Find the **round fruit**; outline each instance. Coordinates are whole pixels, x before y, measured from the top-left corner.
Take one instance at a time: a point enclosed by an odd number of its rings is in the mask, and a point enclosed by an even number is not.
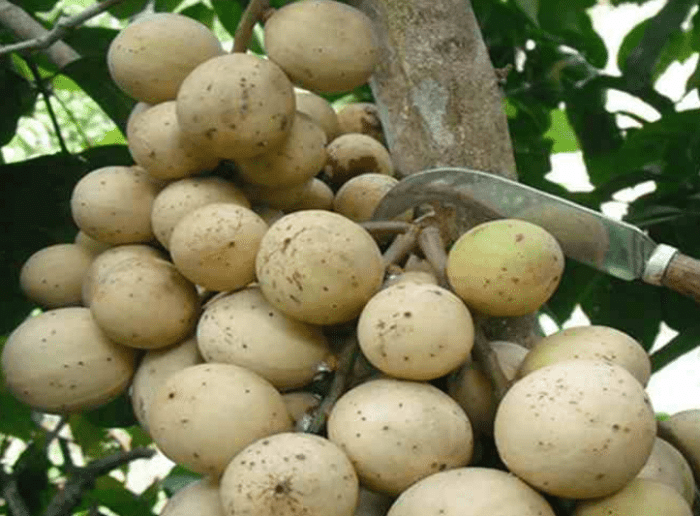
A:
[[[279,389],[286,390],[310,384],[322,364],[328,362],[331,358],[327,341],[320,327],[313,326],[290,318],[269,304],[257,287],[252,287],[218,298],[207,305],[197,327],[197,340],[203,356],[207,362],[230,363],[245,367],[261,375]]]
[[[564,256],[558,243],[551,235],[541,228],[525,221],[513,219],[499,219],[480,224],[462,235],[454,244],[448,254],[447,275],[453,289],[470,307],[491,316],[520,316],[536,311],[553,294],[561,279],[564,266]]]
[[[147,257],[121,260],[101,277],[93,294],[91,305],[91,310],[100,328],[112,339],[122,344],[137,348],[152,349],[166,347],[180,342],[190,335],[196,323],[199,312],[199,298],[194,285],[181,275],[171,263],[164,260]]]
[[[273,188],[251,184],[247,184],[243,187],[246,197],[250,199],[253,204],[257,206],[261,205],[270,208],[287,211],[291,211],[307,197],[313,186],[314,178],[302,184],[284,188]]]
[[[91,237],[82,231],[78,231],[74,239],[74,243],[84,248],[90,252],[95,256],[99,255],[106,250],[112,247],[112,244],[101,242]]]
[[[380,251],[371,235],[359,225],[340,215],[320,210],[305,210],[286,215],[272,225],[262,240],[256,262],[257,277],[262,291],[268,301],[284,313],[296,319],[314,324],[326,325],[350,321],[359,315],[364,305],[379,288],[383,279],[384,269]]]
[[[47,308],[55,308],[72,305],[80,305],[82,298],[82,282],[94,258],[94,254],[86,248],[77,244],[57,244],[43,248],[31,255],[29,259],[24,263],[20,272],[20,288],[26,297],[40,305]]]
[[[462,301],[448,290],[432,284],[405,283],[386,288],[373,296],[366,304],[358,321],[357,336],[360,347],[366,358],[381,371],[393,377],[414,380],[430,380],[443,376],[461,365],[469,357],[474,341],[474,327],[471,315]]]
[[[646,479],[634,479],[620,490],[606,497],[579,502],[572,516],[597,516],[620,515],[649,516],[692,516],[691,508],[681,495],[669,486],[663,483]]]
[[[691,409],[675,413],[668,419],[659,423],[662,434],[666,439],[680,451],[687,460],[693,470],[696,481],[700,478],[700,409]]]
[[[120,89],[132,97],[140,101],[153,104],[174,99],[180,85],[187,75],[199,64],[224,52],[215,35],[203,24],[189,17],[172,13],[157,13],[145,16],[123,29],[111,43],[107,53],[107,61],[111,77]]]
[[[309,414],[320,405],[321,397],[310,392],[300,391],[296,391],[294,392],[284,393],[282,396],[288,411],[293,420],[295,425],[303,418]]]
[[[270,59],[281,66],[293,82],[311,91],[330,93],[348,91],[367,82],[379,59],[379,47],[369,18],[356,8],[331,0],[303,0],[285,6],[278,10],[265,22],[265,46]]]
[[[96,289],[103,276],[114,266],[123,260],[136,257],[163,259],[164,257],[162,253],[153,247],[143,244],[128,244],[113,247],[105,251],[93,260],[83,278],[82,285],[82,301],[84,305],[89,307],[91,303]]]
[[[196,174],[215,167],[219,161],[214,157],[204,156],[181,133],[176,115],[176,104],[174,100],[161,103],[147,109],[136,117],[128,127],[127,138],[129,150],[135,162],[142,167],[152,176],[159,179],[168,180],[177,179]]]
[[[582,326],[568,328],[548,336],[538,341],[525,358],[518,373],[520,377],[524,376],[537,369],[561,361],[575,359],[601,360],[616,364],[626,368],[645,387],[651,374],[651,364],[648,354],[640,344],[630,336],[619,330],[604,326]]]
[[[555,516],[552,508],[540,494],[518,478],[500,470],[475,467],[466,467],[434,474],[414,484],[401,494],[391,507],[386,516],[420,516],[437,514],[448,516],[483,516],[487,515],[510,516]]]
[[[163,349],[150,350],[144,355],[133,378],[131,388],[131,399],[136,417],[142,428],[148,432],[148,414],[151,403],[157,391],[171,374],[190,366],[198,364],[203,361],[194,338],[190,338],[183,342]]]
[[[680,452],[674,447],[666,441],[657,437],[650,456],[642,469],[636,478],[644,478],[665,483],[675,489],[685,498],[688,503],[692,505],[695,494],[693,474],[689,464]]]
[[[192,143],[211,155],[220,158],[235,159],[252,157],[270,151],[281,144],[288,135],[295,113],[295,99],[292,86],[284,72],[271,61],[250,54],[234,53],[213,58],[195,68],[182,83],[177,95],[177,116],[182,132]]]
[[[205,177],[187,178],[172,182],[160,191],[153,202],[151,220],[154,234],[158,240],[165,248],[169,248],[170,238],[174,227],[184,215],[200,207],[213,203],[222,202],[231,203],[250,208],[250,204],[242,191],[231,182],[216,176]]]
[[[313,210],[322,210],[331,211],[332,209],[334,194],[331,188],[324,182],[317,178],[312,178],[310,184],[303,191],[301,197],[296,204],[292,205],[289,211]]]
[[[515,383],[502,399],[497,411],[494,426],[494,437],[500,457],[511,471],[534,487],[552,495],[570,498],[588,498],[606,496],[621,488],[639,473],[651,453],[656,433],[656,423],[650,401],[642,386],[628,371],[620,366],[600,361],[570,360],[537,370]]]
[[[392,379],[379,379],[360,384],[347,392],[337,401],[330,414],[327,426],[329,439],[341,447],[349,456],[363,485],[380,492],[397,495],[415,482],[436,472],[465,465],[472,458],[473,438],[469,420],[459,406],[443,392],[430,384]]]
[[[167,502],[161,511],[160,516],[224,516],[224,513],[220,498],[219,487],[219,483],[213,478],[207,477],[200,480],[194,481],[176,492]]]
[[[343,215],[357,222],[364,222],[371,219],[378,204],[388,191],[399,182],[396,178],[384,174],[366,173],[354,177],[345,182],[335,195],[333,206],[334,211]],[[400,220],[411,221],[414,217],[411,209],[394,218]]]
[[[306,183],[323,169],[327,157],[325,148],[326,142],[326,136],[322,128],[306,114],[297,112],[293,119],[288,136],[283,143],[270,151],[253,158],[242,158],[236,161],[240,175],[247,182],[271,188],[284,188]]]
[[[266,223],[250,209],[232,203],[213,203],[200,207],[184,216],[176,225],[170,239],[169,248],[174,264],[181,273],[192,282],[205,288],[216,291],[236,290],[252,282],[255,278],[255,260],[261,240],[268,228]]]
[[[372,103],[361,103],[351,103],[344,106],[337,112],[337,117],[340,130],[340,134],[355,133],[361,133],[372,137],[379,142],[384,144],[384,137],[381,122],[376,104]]]
[[[347,133],[336,138],[327,146],[328,162],[325,170],[334,185],[341,185],[350,179],[361,174],[374,173],[392,176],[394,171],[390,155],[386,147],[370,136],[357,133]]]
[[[25,320],[10,335],[2,350],[2,369],[9,391],[18,399],[38,411],[64,413],[86,410],[105,404],[120,395],[128,386],[134,371],[135,356],[133,350],[118,345],[107,338],[94,321],[89,309],[81,307],[71,307],[51,310]]]
[[[238,452],[256,440],[273,434],[291,430],[291,420],[280,394],[271,384],[258,375],[244,368],[230,364],[200,364],[185,368],[171,375],[159,389],[152,401],[148,421],[152,436],[159,449],[171,459],[198,473],[219,475]]]
[[[88,235],[102,242],[117,244],[147,242],[153,238],[150,217],[153,202],[162,185],[156,181],[141,167],[110,166],[97,169],[87,174],[75,185],[71,199],[71,208],[73,219],[78,227]]]
[[[260,516],[353,516],[357,504],[359,486],[357,476],[350,461],[341,449],[326,439],[312,434],[296,433],[281,433],[255,441],[240,452],[228,466],[221,479],[221,498],[226,514],[230,516],[245,514]]]
[[[296,100],[296,109],[312,118],[317,124],[324,129],[328,143],[337,137],[340,131],[337,115],[331,104],[324,98],[312,92],[295,90]]]

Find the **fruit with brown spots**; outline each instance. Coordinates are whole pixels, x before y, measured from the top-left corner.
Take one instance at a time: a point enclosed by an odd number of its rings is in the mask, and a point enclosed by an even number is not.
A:
[[[350,133],[339,136],[327,145],[328,159],[325,171],[334,185],[339,186],[352,178],[361,174],[373,173],[391,176],[394,170],[390,154],[384,146],[372,137],[357,133]]]

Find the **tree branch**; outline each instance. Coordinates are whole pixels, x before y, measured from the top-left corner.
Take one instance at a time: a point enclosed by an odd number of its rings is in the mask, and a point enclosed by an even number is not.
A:
[[[10,513],[14,516],[32,516],[26,504],[19,491],[15,477],[7,474],[0,468],[0,485],[2,485],[0,492],[1,497],[5,500]]]
[[[0,47],[0,56],[15,52],[42,50],[54,46],[73,29],[81,25],[87,20],[104,12],[110,7],[125,0],[105,0],[87,8],[77,15],[61,20],[59,19],[51,30],[47,30],[37,22],[28,14],[20,8],[12,4],[7,0],[0,0],[0,22],[7,27],[20,39],[25,40],[15,44]],[[63,42],[65,49],[61,46],[67,54],[60,58],[74,60],[81,57]],[[71,56],[72,51],[75,55]]]
[[[72,513],[73,509],[80,503],[85,492],[90,489],[96,479],[114,469],[137,459],[148,458],[152,457],[155,453],[154,449],[144,448],[136,448],[132,450],[117,453],[105,458],[95,460],[83,468],[77,468],[74,474],[59,493],[55,495],[45,511],[44,516],[64,516]]]
[[[234,35],[234,44],[232,52],[246,52],[250,42],[253,33],[253,29],[256,23],[263,18],[263,14],[269,9],[269,0],[251,0],[243,13]]]

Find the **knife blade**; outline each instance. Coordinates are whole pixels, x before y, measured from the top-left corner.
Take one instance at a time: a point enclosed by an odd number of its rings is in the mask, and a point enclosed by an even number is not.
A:
[[[459,167],[443,167],[417,173],[404,178],[383,197],[374,213],[373,220],[387,220],[413,207],[430,202],[443,202],[459,208],[468,206],[491,218],[516,218],[534,223],[551,233],[559,242],[566,256],[618,278],[629,281],[639,279],[649,284],[662,285],[700,301],[700,261],[682,254],[674,247],[664,244],[658,244],[638,228],[567,200],[493,174]]]

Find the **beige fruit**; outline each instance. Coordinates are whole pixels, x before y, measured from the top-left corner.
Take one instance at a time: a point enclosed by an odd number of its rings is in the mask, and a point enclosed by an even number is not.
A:
[[[514,384],[499,403],[494,425],[494,436],[499,455],[509,469],[532,486],[546,493],[567,498],[589,498],[606,496],[620,489],[639,473],[651,453],[656,433],[656,422],[649,398],[637,380],[623,367],[602,361],[570,360],[534,371]]]
[[[213,176],[209,177],[201,177],[187,178],[172,182],[159,192],[153,203],[151,215],[151,220],[154,234],[158,240],[166,249],[169,247],[170,237],[175,226],[184,215],[198,208],[212,203],[221,202],[231,203],[250,208],[250,203],[240,189],[231,182],[219,177]]]
[[[543,229],[525,221],[513,219],[499,219],[480,224],[463,234],[454,244],[448,253],[447,273],[448,279],[456,294],[464,300],[469,307],[491,316],[520,316],[536,311],[553,294],[561,279],[564,266],[564,256],[557,240]]]
[[[449,378],[448,387],[448,394],[461,406],[468,416],[476,433],[482,435],[492,435],[497,405],[492,383],[479,364],[473,360],[469,360],[453,375]],[[489,343],[495,354],[496,359],[507,381],[513,381],[519,366],[528,353],[528,349],[518,344],[504,341],[494,341]]]
[[[71,200],[71,208],[73,219],[80,230],[100,241],[113,244],[149,242],[153,237],[150,217],[153,201],[162,187],[161,183],[152,179],[150,175],[140,167],[110,166],[97,169],[89,173],[78,181],[73,190]]]
[[[131,399],[134,412],[141,427],[148,432],[148,414],[151,403],[157,391],[171,374],[190,366],[204,362],[198,350],[196,339],[192,337],[182,342],[166,348],[151,350],[144,355],[133,378],[131,388]]]
[[[124,134],[129,134],[131,125],[137,119],[139,115],[149,109],[153,105],[143,102],[137,102],[132,108],[126,122],[126,133]]]
[[[143,244],[127,244],[125,245],[115,246],[105,251],[93,260],[85,274],[82,281],[82,301],[85,306],[90,306],[95,291],[103,275],[122,260],[138,257],[147,258],[164,259],[164,255],[159,251],[153,247]]]
[[[334,185],[340,186],[351,178],[361,174],[374,173],[392,176],[394,171],[390,155],[386,147],[370,136],[358,133],[348,133],[340,136],[335,139],[327,146],[328,160],[325,170]]]
[[[301,198],[287,211],[316,210],[322,210],[331,211],[332,209],[334,194],[331,188],[324,182],[317,178],[313,178],[307,188],[304,189]]]
[[[310,325],[290,318],[271,305],[257,287],[250,287],[219,298],[208,304],[197,326],[197,340],[203,356],[207,362],[230,363],[245,367],[259,374],[281,391],[308,385],[319,371],[320,366],[331,360],[331,353],[326,339],[320,327]]]
[[[520,377],[524,376],[537,369],[561,361],[573,359],[580,359],[601,360],[616,364],[626,368],[645,387],[651,374],[651,364],[648,354],[638,342],[623,332],[614,328],[594,325],[568,328],[548,336],[538,341],[525,358],[518,373]]]
[[[218,40],[206,26],[188,17],[172,13],[156,13],[143,18],[123,29],[111,43],[107,55],[107,61],[111,77],[124,92],[139,101],[154,104],[175,98],[180,85],[188,74],[199,64],[224,52]]]
[[[308,196],[313,186],[314,178],[302,184],[284,188],[271,188],[258,185],[247,184],[243,187],[246,197],[250,199],[253,204],[258,206],[263,205],[269,208],[290,212]]]
[[[337,402],[330,414],[327,426],[329,439],[341,447],[349,456],[363,485],[373,490],[392,495],[398,495],[413,483],[434,473],[467,464],[472,457],[473,439],[470,423],[463,411],[451,398],[435,387],[426,383],[389,379],[380,379],[366,382],[346,392]]]
[[[94,254],[84,247],[77,244],[56,244],[44,248],[32,254],[22,267],[20,273],[20,287],[25,296],[35,303],[47,308],[54,308],[81,304],[82,298],[81,290],[83,280],[94,258]]]
[[[95,256],[112,247],[112,244],[101,242],[93,238],[86,234],[82,231],[78,231],[74,239],[74,243],[84,248],[90,252]]]
[[[360,486],[358,501],[358,504],[354,516],[386,516],[387,512],[392,504],[394,499],[388,495],[369,490],[363,486]]]
[[[261,240],[268,228],[266,223],[250,209],[232,203],[212,203],[201,207],[185,215],[175,226],[170,239],[169,248],[173,262],[179,271],[192,282],[209,290],[218,291],[236,290],[245,286],[255,280],[255,261]]]
[[[337,115],[331,104],[324,98],[312,92],[295,90],[296,100],[296,110],[309,116],[322,127],[326,135],[328,143],[340,134],[340,129]]]
[[[658,437],[657,436],[651,454],[637,477],[666,483],[678,491],[685,499],[691,506],[695,496],[694,479],[692,471],[689,464],[680,452],[668,442]]]
[[[357,334],[359,345],[364,355],[376,368],[393,377],[420,381],[438,378],[454,370],[467,360],[474,343],[474,325],[470,312],[461,300],[448,290],[432,284],[404,283],[386,288],[374,295],[365,305],[358,321]]]
[[[70,307],[51,310],[25,320],[10,334],[2,352],[2,370],[8,389],[18,399],[40,412],[69,413],[92,409],[111,401],[127,389],[134,370],[135,356],[133,350],[121,346],[108,339],[95,323],[89,309],[81,307]]]
[[[303,418],[310,414],[320,405],[321,397],[310,392],[302,391],[294,391],[296,392],[283,393],[282,396],[288,411],[293,420],[295,425]]]
[[[325,325],[350,321],[359,315],[364,305],[381,286],[384,270],[379,248],[369,233],[357,224],[338,214],[320,210],[305,210],[286,215],[273,224],[262,239],[256,262],[257,277],[263,294],[270,303],[284,313],[296,319],[313,324]]]
[[[181,342],[193,332],[199,313],[199,298],[194,285],[181,275],[171,263],[164,260],[148,257],[123,259],[101,276],[93,294],[90,308],[98,324],[108,337],[119,343],[136,348],[151,349],[162,348]]]
[[[680,451],[687,460],[693,471],[696,483],[700,482],[700,409],[691,409],[675,413],[669,419],[659,422],[660,435],[667,440]]]
[[[343,451],[327,439],[312,434],[298,433],[280,433],[256,441],[237,454],[225,470],[220,483],[221,500],[227,515],[274,516],[352,516],[358,501],[358,479],[350,461]]]
[[[176,101],[163,102],[147,109],[132,120],[127,130],[127,138],[129,150],[135,162],[155,178],[165,180],[178,179],[197,174],[215,167],[219,160],[214,156],[207,156],[200,152],[181,132],[176,115]]]
[[[223,472],[234,456],[247,446],[258,439],[291,429],[291,420],[280,394],[271,384],[258,375],[244,368],[230,364],[200,364],[185,368],[171,375],[159,389],[151,404],[148,422],[152,437],[161,451],[172,460],[198,473],[218,475]]]
[[[211,477],[207,477],[193,482],[179,490],[169,499],[161,511],[160,516],[224,516],[224,513],[220,498],[218,481]]]
[[[261,155],[251,158],[243,158],[236,160],[241,177],[247,182],[271,188],[284,188],[291,187],[306,183],[321,171],[326,163],[327,156],[325,148],[326,142],[326,136],[321,126],[306,114],[297,112],[293,119],[287,138],[280,145]]]
[[[357,222],[364,222],[371,219],[378,204],[388,191],[399,182],[396,178],[384,174],[370,173],[365,173],[354,177],[345,182],[336,193],[333,203],[333,210]],[[411,221],[414,217],[411,209],[394,218],[398,220]]]
[[[182,83],[177,95],[177,116],[182,133],[205,152],[218,158],[235,159],[252,157],[272,150],[283,143],[289,132],[295,113],[295,99],[292,86],[284,72],[271,61],[250,54],[234,53],[213,58],[195,68]]]
[[[274,13],[265,23],[265,46],[270,59],[280,65],[295,83],[309,90],[319,92],[337,92],[348,91],[367,82],[375,67],[379,57],[379,48],[370,19],[359,10],[343,3],[330,0],[303,0],[285,6]]]
[[[501,470],[473,467],[466,467],[434,474],[414,484],[401,494],[391,507],[386,516],[423,516],[427,515],[456,516],[555,516],[553,509],[540,494],[518,478]]]
[[[607,516],[612,515],[657,516],[661,515],[668,516],[692,516],[691,508],[679,493],[669,486],[663,483],[646,479],[634,479],[620,490],[606,497],[579,502],[572,516]]]
[[[372,103],[364,103],[360,102],[347,104],[338,110],[337,115],[340,130],[340,134],[355,133],[365,134],[372,137],[380,143],[385,144],[381,122],[376,104]]]

